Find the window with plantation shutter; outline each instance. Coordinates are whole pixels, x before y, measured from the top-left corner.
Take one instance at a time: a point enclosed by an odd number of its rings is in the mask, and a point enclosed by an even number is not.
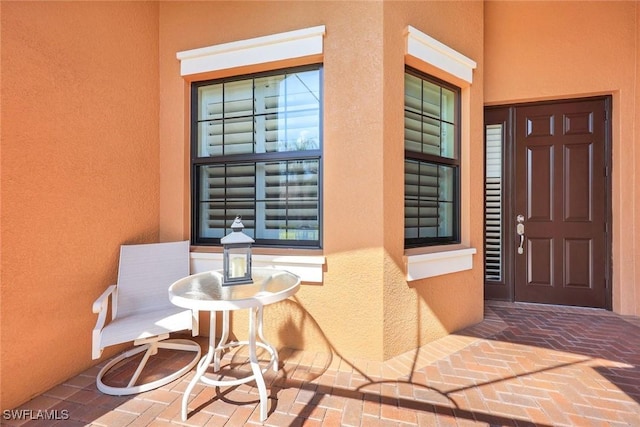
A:
[[[503,220],[503,184],[502,173],[503,155],[502,150],[504,133],[503,124],[491,124],[485,126],[485,282],[501,282],[503,278],[503,234],[502,230]]]
[[[218,244],[220,239],[229,232],[229,226],[237,215],[243,216],[244,232],[256,240],[256,245],[275,246],[321,247],[321,66],[312,66],[228,79],[193,83],[192,88],[192,179],[193,244]]]
[[[407,67],[405,77],[405,248],[459,242],[459,117],[459,105],[460,89]]]

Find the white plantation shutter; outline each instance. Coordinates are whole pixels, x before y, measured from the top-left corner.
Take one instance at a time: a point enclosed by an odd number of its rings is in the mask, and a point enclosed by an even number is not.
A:
[[[486,165],[485,176],[485,261],[485,281],[502,281],[503,275],[503,256],[502,207],[503,203],[502,196],[502,158],[503,124],[486,125],[485,146]]]

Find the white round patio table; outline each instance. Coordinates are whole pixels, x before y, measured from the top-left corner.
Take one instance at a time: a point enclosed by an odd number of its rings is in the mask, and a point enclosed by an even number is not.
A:
[[[273,366],[274,371],[278,371],[278,357],[276,349],[263,337],[263,307],[283,300],[295,294],[300,287],[300,277],[289,272],[270,268],[252,268],[253,283],[222,286],[222,271],[211,271],[195,274],[178,280],[169,287],[169,298],[172,303],[180,307],[210,312],[210,335],[208,353],[199,361],[195,375],[183,394],[181,418],[186,421],[189,396],[194,387],[199,381],[211,386],[233,386],[255,380],[259,391],[260,401],[260,421],[267,419],[267,393],[263,373]],[[231,380],[215,379],[205,376],[206,372],[213,360],[214,372],[219,371],[221,354],[223,349],[247,344],[249,351],[249,356],[252,374],[245,377]],[[248,341],[238,341],[228,342],[229,332],[229,311],[250,309]],[[265,348],[271,356],[268,364],[261,368],[256,355],[257,347]],[[217,345],[215,336],[217,312],[221,312],[223,320],[222,335]]]

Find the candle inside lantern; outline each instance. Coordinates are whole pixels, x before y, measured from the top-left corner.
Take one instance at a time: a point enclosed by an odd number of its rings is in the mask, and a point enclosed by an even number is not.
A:
[[[243,277],[246,273],[246,262],[244,258],[245,257],[234,257],[231,261],[231,277]]]

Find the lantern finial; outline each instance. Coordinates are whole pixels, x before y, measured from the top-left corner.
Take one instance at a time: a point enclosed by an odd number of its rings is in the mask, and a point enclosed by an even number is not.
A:
[[[239,215],[237,215],[231,226],[231,229],[234,231],[240,231],[245,228],[241,221],[241,216]]]

